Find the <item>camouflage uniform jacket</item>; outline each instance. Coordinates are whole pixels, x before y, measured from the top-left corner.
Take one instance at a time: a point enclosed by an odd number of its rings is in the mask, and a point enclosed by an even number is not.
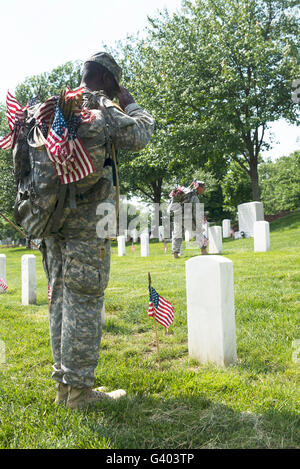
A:
[[[138,152],[148,144],[154,128],[154,120],[148,113],[135,103],[130,104],[126,107],[125,112],[102,92],[94,92],[86,88],[83,98],[83,106],[92,110],[96,118],[91,122],[82,124],[78,130],[78,134],[91,158],[95,169],[94,173],[75,183],[77,193],[84,195],[77,197],[77,211],[71,210],[67,198],[61,224],[60,234],[66,237],[75,237],[80,229],[82,237],[90,237],[92,230],[95,237],[96,215],[98,203],[108,201],[115,204],[115,189],[113,181],[113,163],[107,152],[105,144],[108,135],[116,150],[128,150],[134,152]],[[102,185],[97,184],[101,178]]]

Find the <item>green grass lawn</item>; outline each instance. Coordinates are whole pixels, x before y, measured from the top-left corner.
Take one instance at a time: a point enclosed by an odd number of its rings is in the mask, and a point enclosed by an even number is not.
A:
[[[227,368],[199,364],[188,356],[185,281],[185,261],[198,253],[196,249],[186,249],[183,258],[172,260],[170,247],[165,255],[162,243],[150,243],[150,257],[141,259],[138,248],[134,253],[128,245],[126,256],[122,258],[117,257],[117,247],[113,246],[111,276],[106,295],[106,322],[103,334],[99,362],[96,372],[96,386],[105,385],[110,389],[125,388],[129,396],[117,403],[103,402],[93,409],[74,412],[54,405],[55,384],[51,378],[52,360],[48,328],[47,286],[39,252],[33,251],[37,256],[37,305],[25,307],[21,305],[21,255],[31,252],[21,248],[0,250],[7,255],[7,281],[9,288],[5,295],[0,295],[0,338],[6,346],[6,362],[0,366],[0,448],[101,448],[122,449],[161,448],[165,449],[226,448],[300,448],[299,381],[300,355],[298,360],[292,343],[300,337],[299,317],[300,291],[300,210],[271,224],[271,251],[264,253],[253,253],[253,239],[225,240],[222,254],[233,261],[234,269],[238,364]],[[167,336],[159,325],[162,371],[158,368],[153,320],[147,316],[148,297],[147,288],[147,271],[151,272],[154,287],[174,305],[176,316]]]

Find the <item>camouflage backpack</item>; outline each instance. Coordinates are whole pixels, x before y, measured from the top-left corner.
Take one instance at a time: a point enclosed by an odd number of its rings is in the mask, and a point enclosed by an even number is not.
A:
[[[95,183],[95,178],[90,178],[89,183],[79,193],[74,182],[68,184],[62,183],[60,178],[57,174],[53,163],[50,159],[47,149],[36,137],[37,125],[35,118],[36,107],[27,109],[25,120],[13,149],[13,155],[14,173],[17,185],[17,195],[14,210],[15,220],[27,233],[30,238],[42,238],[57,234],[64,207],[68,198],[71,209],[76,209],[76,200],[78,196],[82,199],[92,190],[100,194],[100,199],[105,200],[110,190],[110,181],[100,177]],[[106,146],[106,157],[110,157],[111,148],[108,129],[102,117],[98,113],[98,121],[100,118],[104,129],[102,140],[97,139],[97,144]]]

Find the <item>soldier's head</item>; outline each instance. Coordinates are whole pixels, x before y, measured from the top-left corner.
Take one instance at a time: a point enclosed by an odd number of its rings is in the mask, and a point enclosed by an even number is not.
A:
[[[206,188],[205,182],[203,181],[194,180],[193,183],[193,185],[199,195],[201,195],[205,192]]]
[[[119,83],[122,75],[121,69],[110,54],[103,52],[99,52],[88,58],[84,64],[82,79],[82,84],[84,84],[93,91],[103,90],[107,94],[110,99],[113,99],[120,91]]]

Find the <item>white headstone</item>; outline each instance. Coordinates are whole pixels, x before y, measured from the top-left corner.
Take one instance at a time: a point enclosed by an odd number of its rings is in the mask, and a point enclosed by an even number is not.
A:
[[[256,221],[254,224],[254,251],[257,252],[262,252],[269,251],[270,249],[270,237],[269,222],[265,221]]]
[[[204,364],[210,362],[218,365],[227,366],[236,362],[236,335],[234,305],[233,272],[233,263],[228,259],[221,256],[197,256],[186,261],[187,318],[188,322],[188,345],[189,355]]]
[[[141,257],[145,257],[149,256],[149,234],[147,233],[141,233],[140,240],[141,238]]]
[[[32,255],[23,255],[21,263],[22,269],[22,304],[25,305],[36,304],[36,259],[35,255],[31,254]]]
[[[132,238],[134,243],[136,243],[138,240],[138,232],[136,228],[132,230],[131,233]]]
[[[118,256],[124,256],[126,253],[126,247],[125,240],[125,236],[119,236],[117,237],[118,247]]]
[[[264,221],[264,208],[262,202],[251,202],[238,205],[238,211],[239,231],[245,233],[246,237],[253,237],[254,233],[254,221]]]
[[[2,278],[6,283],[6,255],[4,254],[0,254],[0,278]]]
[[[209,253],[212,254],[221,254],[222,252],[222,228],[219,226],[210,226],[208,229],[209,249]]]
[[[231,236],[231,224],[230,219],[224,219],[222,222],[223,239],[224,238],[230,238]]]
[[[159,242],[162,242],[164,239],[164,226],[159,226],[158,230]]]
[[[191,238],[190,233],[187,229],[185,232],[185,241],[188,242],[189,242]]]

